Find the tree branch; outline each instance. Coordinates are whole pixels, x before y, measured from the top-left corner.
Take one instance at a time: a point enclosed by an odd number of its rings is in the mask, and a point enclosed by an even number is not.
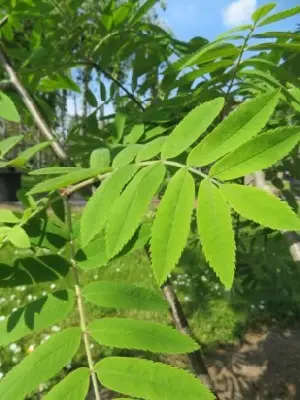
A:
[[[107,71],[103,69],[100,65],[96,63],[91,60],[88,60],[87,62],[87,66],[88,65],[95,68],[97,71],[102,73],[109,79],[118,85],[127,95],[131,100],[137,104],[142,111],[146,110],[145,109],[141,102],[122,84],[119,80],[114,77]]]
[[[26,106],[30,112],[37,126],[47,141],[48,140],[52,141],[51,147],[60,160],[67,160],[67,155],[57,139],[51,129],[43,118],[35,104],[31,96],[18,77],[4,49],[2,44],[0,44],[0,61],[8,75],[11,83],[19,94]]]

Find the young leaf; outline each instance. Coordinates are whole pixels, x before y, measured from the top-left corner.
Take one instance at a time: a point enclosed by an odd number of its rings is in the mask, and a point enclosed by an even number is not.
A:
[[[87,368],[79,368],[69,374],[60,382],[51,389],[43,398],[45,400],[57,400],[61,399],[66,400],[85,400],[86,398],[90,383],[90,370]]]
[[[39,169],[30,172],[29,175],[62,175],[77,171],[82,170],[82,167],[47,167]]]
[[[158,155],[160,153],[163,146],[167,138],[165,137],[159,137],[155,139],[148,143],[144,144],[137,154],[136,158],[136,162],[139,162],[151,159]]]
[[[47,180],[39,183],[32,188],[29,193],[32,194],[47,192],[58,189],[65,188],[70,185],[83,181],[89,178],[96,177],[100,174],[110,170],[107,168],[81,168],[80,170],[72,172],[53,178]]]
[[[30,239],[24,229],[19,226],[16,225],[11,229],[7,235],[7,239],[12,243],[12,245],[18,248],[26,249],[31,247],[31,244]]]
[[[0,384],[0,396],[1,400],[23,399],[35,389],[42,382],[46,382],[62,369],[72,358],[76,352],[79,346],[81,337],[81,332],[79,328],[69,328],[53,336],[46,342],[39,347],[5,375]]]
[[[188,159],[188,165],[203,166],[209,164],[235,149],[261,131],[268,121],[274,110],[279,98],[279,90],[260,95],[252,100],[247,101],[238,107],[220,124],[197,146],[190,152]]]
[[[124,131],[126,119],[126,115],[120,112],[116,114],[116,115],[114,123],[115,125],[115,130],[117,141],[120,141],[121,137],[122,138]]]
[[[7,164],[7,165],[15,167],[21,167],[23,166],[37,153],[50,145],[51,143],[52,142],[49,141],[45,142],[39,143],[18,154],[18,156]]]
[[[109,214],[114,204],[118,198],[123,188],[136,172],[138,168],[134,165],[127,165],[114,172],[110,177],[105,180],[89,200],[85,206],[81,220],[81,233],[82,245],[85,246],[102,230],[106,223]]]
[[[232,225],[230,210],[222,194],[216,186],[207,179],[204,179],[200,185],[198,199],[198,211],[197,215],[198,227],[203,251],[210,265],[218,276],[226,288],[230,288],[233,282],[235,263],[235,252],[234,233]]]
[[[8,223],[15,224],[20,222],[20,220],[12,211],[5,209],[0,209],[0,223]]]
[[[300,140],[300,127],[285,127],[269,131],[254,138],[244,144],[231,153],[227,155],[215,164],[208,174],[222,180],[228,180],[238,178],[271,166],[284,157],[291,151]]]
[[[194,109],[179,123],[168,137],[162,151],[162,158],[166,159],[175,157],[180,154],[193,144],[206,130],[221,111],[224,105],[224,98],[217,98],[213,100],[202,104]]]
[[[141,123],[141,124],[134,125],[131,131],[125,138],[126,143],[135,144],[140,138],[143,135],[144,131],[144,124]]]
[[[196,399],[207,400],[213,400],[214,396],[196,377],[184,370],[159,363],[155,363],[151,361],[124,357],[108,357],[97,363],[95,367],[96,371],[101,383],[106,387],[117,392],[136,397],[148,400],[192,400]]]
[[[152,227],[151,252],[152,263],[154,274],[159,285],[163,283],[178,261],[186,243],[190,228],[191,217],[194,204],[195,192],[195,188],[194,181],[187,169],[181,169],[173,176],[161,201]]]
[[[110,162],[110,153],[109,149],[105,148],[99,148],[101,149],[96,149],[91,153],[90,160],[90,168],[104,168],[109,166]]]
[[[38,91],[47,92],[51,92],[62,89],[69,90],[79,93],[81,92],[80,88],[69,76],[62,74],[56,73],[51,76],[47,76],[41,79],[38,85],[37,89]]]
[[[8,96],[1,92],[0,93],[0,118],[14,122],[19,123],[20,121],[20,117],[16,108],[14,104]]]
[[[105,307],[121,309],[133,309],[159,312],[163,312],[167,310],[167,304],[159,292],[136,286],[125,282],[107,281],[101,281],[97,282],[94,282],[87,285],[83,288],[83,295],[86,300],[101,307]]]
[[[255,10],[255,11],[252,15],[252,19],[255,24],[275,8],[277,4],[275,3],[269,3],[262,6]]]
[[[23,137],[22,135],[18,135],[16,136],[12,136],[0,141],[0,157],[2,157],[7,153],[24,138]]]
[[[107,250],[110,258],[116,255],[132,237],[139,225],[144,214],[147,210],[149,204],[164,178],[166,170],[164,164],[157,164],[148,166],[139,171],[115,203],[110,214],[107,225],[106,236]]]
[[[265,26],[265,25],[279,21],[280,21],[289,17],[291,17],[300,13],[300,6],[298,6],[272,15],[261,21],[258,25],[258,27]]]
[[[184,335],[172,328],[161,324],[152,322],[121,318],[104,318],[93,322],[89,326],[88,330],[92,336],[99,344],[112,347],[141,350],[169,354],[180,354],[192,352],[200,347],[190,336]]]
[[[227,200],[237,213],[250,220],[252,220],[263,226],[278,230],[287,230],[296,231],[300,230],[300,219],[290,208],[287,204],[268,192],[258,188],[233,184],[225,184],[220,187],[220,189]]]
[[[117,155],[114,159],[112,165],[115,168],[127,165],[131,163],[134,159],[139,151],[142,147],[140,144],[131,144],[124,149],[120,152]]]
[[[64,319],[74,308],[74,293],[62,290],[48,295],[32,302],[14,312],[6,319],[0,322],[0,347],[4,346],[34,332],[38,332]]]

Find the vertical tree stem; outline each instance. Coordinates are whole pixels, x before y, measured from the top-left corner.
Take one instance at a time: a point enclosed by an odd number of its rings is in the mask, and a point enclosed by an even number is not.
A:
[[[87,330],[87,326],[82,294],[79,279],[75,258],[75,252],[73,240],[73,232],[72,223],[71,208],[67,197],[64,195],[64,202],[66,217],[66,222],[68,231],[69,239],[69,245],[70,259],[75,290],[77,300],[77,304],[80,320],[80,324],[83,336],[85,349],[87,357],[89,369],[90,369],[92,381],[93,386],[96,400],[101,400],[97,377],[94,368],[94,363],[91,352],[90,345],[90,341],[89,336]]]

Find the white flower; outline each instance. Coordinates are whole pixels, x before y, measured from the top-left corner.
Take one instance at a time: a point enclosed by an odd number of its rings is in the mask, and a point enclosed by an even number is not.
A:
[[[219,290],[219,284],[215,284],[214,287],[215,290]]]
[[[0,381],[2,379],[4,375],[3,372],[0,372]]]
[[[3,315],[0,316],[0,321],[6,320],[4,319],[7,318]]]
[[[61,329],[59,326],[55,325],[53,326],[52,326],[51,330],[54,332],[59,332]]]
[[[95,280],[98,279],[98,274],[95,274],[94,277]]]
[[[18,357],[14,356],[12,358],[13,363],[15,363],[15,364],[19,361]]]
[[[202,274],[201,279],[204,283],[205,282],[207,281],[207,277],[203,275]]]
[[[15,306],[12,310],[12,312],[18,311],[17,310],[17,308]]]
[[[90,345],[90,349],[93,349],[94,348],[94,344],[92,342]]]
[[[184,299],[186,301],[190,301],[190,297],[189,296],[185,296]]]
[[[0,303],[5,303],[6,301],[7,300],[3,297],[1,298],[0,299]]]
[[[28,301],[32,301],[33,299],[33,297],[30,293],[27,297]]]
[[[17,348],[18,347],[16,343],[11,343],[9,346],[9,350],[13,352],[15,352],[15,351]]]
[[[116,272],[120,272],[120,269],[118,268],[117,267]]]
[[[50,286],[51,289],[55,289],[56,288],[56,284],[52,283]]]
[[[14,300],[16,296],[17,295],[13,294],[10,296],[10,300]]]
[[[42,296],[47,296],[47,292],[45,291],[43,291],[42,294]]]

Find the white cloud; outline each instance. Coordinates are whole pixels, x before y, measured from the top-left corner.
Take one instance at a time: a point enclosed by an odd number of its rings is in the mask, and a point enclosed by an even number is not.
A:
[[[237,0],[230,3],[227,8],[222,11],[223,20],[225,24],[229,27],[233,27],[247,22],[251,19],[251,14],[255,11],[257,4],[257,0]]]

